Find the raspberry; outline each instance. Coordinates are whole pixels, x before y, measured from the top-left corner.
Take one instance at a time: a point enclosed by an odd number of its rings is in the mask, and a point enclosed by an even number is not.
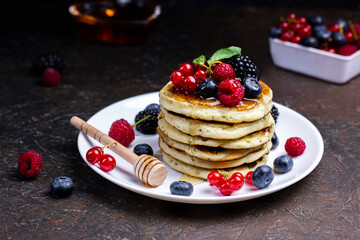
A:
[[[238,80],[233,79],[229,79],[224,81],[223,81],[219,84],[218,89],[218,98],[222,104],[227,105],[225,106],[233,107],[240,103],[244,96],[245,92],[243,87]]]
[[[136,129],[142,133],[147,134],[154,134],[156,133],[156,129],[158,125],[158,118],[159,112],[158,112],[154,110],[143,110],[138,113],[135,118],[136,125]],[[139,122],[139,121],[143,119],[145,119],[143,121]],[[147,118],[145,117],[150,116]]]
[[[109,134],[108,135],[126,147],[135,139],[135,134],[133,129],[129,123],[124,119],[121,119],[114,122],[113,122],[110,128]]]
[[[344,45],[340,47],[339,46],[338,52],[340,55],[349,56],[356,52],[358,49],[356,45],[351,44],[347,44],[345,45]]]
[[[40,154],[32,150],[29,150],[19,156],[18,165],[18,170],[21,176],[22,176],[28,179],[33,179],[37,177],[40,173],[42,166],[42,158]]]
[[[292,157],[295,157],[300,155],[305,151],[306,145],[304,141],[301,138],[297,137],[293,137],[288,139],[287,140],[285,144],[285,149],[288,155]]]
[[[236,74],[233,68],[230,64],[222,63],[215,66],[212,77],[217,83],[219,83],[225,80],[230,79],[234,79],[236,76]]]
[[[43,73],[42,78],[42,82],[44,86],[55,86],[59,84],[60,82],[60,75],[58,71],[56,69],[52,68],[46,68],[44,72]]]

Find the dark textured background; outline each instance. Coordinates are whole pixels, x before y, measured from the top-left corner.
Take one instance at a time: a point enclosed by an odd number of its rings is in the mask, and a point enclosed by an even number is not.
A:
[[[267,41],[267,30],[291,9],[304,16],[316,11],[331,20],[341,17],[360,23],[358,4],[354,1],[342,1],[340,8],[324,0],[314,6],[307,1],[285,2],[261,1],[256,3],[231,1],[163,1],[163,13],[155,32],[145,44],[131,46],[120,46],[97,43],[87,43],[75,37],[76,29],[66,10],[72,1],[42,1],[8,2],[0,15],[0,157],[2,165],[0,169],[0,239],[231,239],[359,239],[360,167],[359,133],[360,121],[360,76],[344,85],[336,85],[280,69],[273,65],[269,53]],[[76,142],[78,133],[69,123],[70,117],[74,115],[87,119],[105,106],[128,97],[159,90],[168,80],[169,73],[181,62],[188,61],[201,54],[209,55],[216,50],[231,45],[238,45],[261,67],[263,79],[274,91],[274,100],[292,108],[307,117],[317,126],[324,138],[325,152],[320,165],[305,179],[279,192],[255,200],[223,205],[199,205],[179,204],[152,199],[126,190],[106,180],[91,170],[83,161],[78,152]],[[30,76],[27,69],[33,58],[41,54],[55,51],[61,53],[66,62],[60,85],[51,89],[41,86],[39,78]],[[44,162],[41,174],[34,180],[29,181],[21,178],[17,172],[17,160],[19,155],[30,148],[42,154]],[[54,199],[48,193],[52,178],[65,174],[74,180],[76,186],[72,195],[65,199]],[[322,3],[328,9],[320,8]]]

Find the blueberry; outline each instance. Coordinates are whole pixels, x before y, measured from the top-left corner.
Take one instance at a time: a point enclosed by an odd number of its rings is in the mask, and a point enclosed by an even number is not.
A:
[[[193,192],[193,186],[191,183],[183,181],[174,181],[170,186],[170,190],[171,194],[176,195],[186,196],[190,196]]]
[[[137,144],[133,150],[134,153],[140,156],[140,155],[145,154],[152,156],[153,154],[153,150],[151,146],[147,144],[138,144],[138,146]]]
[[[260,189],[265,188],[270,185],[274,178],[274,173],[272,169],[267,165],[261,165],[255,169],[252,175],[251,179],[255,187],[259,188]]]
[[[251,77],[245,77],[241,82],[244,88],[245,92],[244,98],[258,98],[260,95],[262,91],[262,88],[260,84],[255,78]]]
[[[201,97],[199,98],[203,98],[203,99],[216,96],[218,91],[218,85],[215,80],[214,80],[210,78],[205,78],[207,79],[202,80],[198,86],[197,89],[197,94]]]
[[[334,22],[336,23],[340,26],[342,27],[343,31],[347,31],[349,29],[349,25],[347,21],[341,18],[338,19]]]
[[[51,193],[59,197],[66,197],[70,195],[73,191],[74,187],[74,184],[71,178],[64,176],[59,176],[61,177],[56,177],[52,182],[50,188],[51,186]]]
[[[282,33],[282,29],[279,27],[271,27],[269,30],[269,36],[272,38],[276,38],[280,37],[280,36]]]
[[[326,21],[325,18],[318,14],[313,14],[308,17],[308,23],[312,26],[322,25],[325,24]]]
[[[327,41],[331,35],[331,32],[327,30],[327,28],[323,25],[318,25],[313,28],[313,35],[317,38],[320,43],[323,43]]]
[[[308,37],[303,37],[301,40],[300,44],[304,46],[316,48],[318,47],[319,43],[316,37],[312,36],[306,36]]]
[[[271,150],[276,149],[278,147],[279,143],[278,137],[277,136],[275,132],[271,139],[272,145],[272,146]]]
[[[283,156],[280,156],[275,159],[273,164],[274,166],[275,171],[279,173],[285,173],[291,170],[292,169],[294,164],[292,158],[290,156],[286,155],[281,155]]]
[[[161,112],[160,105],[155,103],[151,103],[153,104],[149,104],[145,109],[146,110],[153,110],[159,113]]]
[[[345,42],[347,42],[345,37],[342,33],[338,32],[333,32],[335,33],[332,33],[331,37],[334,43],[335,44],[339,46],[341,46],[345,44],[347,43]]]

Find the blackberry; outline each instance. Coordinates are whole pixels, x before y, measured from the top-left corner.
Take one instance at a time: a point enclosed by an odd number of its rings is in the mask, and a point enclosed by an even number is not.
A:
[[[41,76],[46,68],[53,68],[57,70],[58,72],[62,72],[63,69],[65,64],[63,58],[57,53],[51,53],[43,55],[42,55],[34,59],[30,70],[31,74],[37,76]]]
[[[275,121],[276,124],[277,121],[277,117],[278,119],[279,113],[278,109],[274,104],[270,112]]]
[[[255,64],[250,60],[248,56],[237,55],[225,60],[224,62],[229,64],[233,67],[234,71],[235,69],[236,77],[243,79],[247,76],[255,78],[257,80],[259,80],[260,74],[261,76],[260,71],[256,64]]]
[[[136,126],[136,129],[142,133],[147,134],[154,134],[156,133],[156,129],[158,125],[158,114],[160,113],[155,110],[152,110],[146,109],[142,111],[141,111],[136,115],[135,120],[136,123],[139,122]],[[150,117],[149,117],[144,120],[140,122],[139,121],[148,116],[150,115]]]

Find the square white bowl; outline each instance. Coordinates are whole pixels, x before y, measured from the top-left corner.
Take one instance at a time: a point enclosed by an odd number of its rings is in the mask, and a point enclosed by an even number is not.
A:
[[[275,38],[269,38],[269,43],[270,51],[274,64],[279,67],[314,77],[330,82],[341,84],[345,83],[360,73],[360,50],[349,56],[344,56],[309,47],[304,46],[290,42],[286,42]]]

